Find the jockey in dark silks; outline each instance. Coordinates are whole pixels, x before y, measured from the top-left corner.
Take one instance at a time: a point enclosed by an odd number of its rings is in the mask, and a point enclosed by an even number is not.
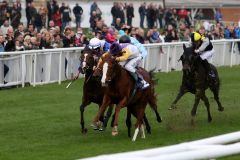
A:
[[[89,42],[89,44],[84,48],[87,49],[94,50],[96,54],[95,56],[96,56],[98,60],[105,52],[109,51],[110,47],[110,43],[108,43],[108,42],[104,40],[100,40],[97,38],[92,38]],[[81,64],[80,65],[78,69],[78,73],[74,76],[74,79],[77,79],[78,78],[80,74]]]
[[[209,38],[204,36],[197,32],[193,32],[191,35],[191,39],[193,48],[194,48],[194,52],[199,55],[200,59],[201,59],[204,66],[204,67],[208,73],[208,75],[212,78],[214,78],[216,76],[212,70],[208,61],[213,56],[214,52],[213,46]]]

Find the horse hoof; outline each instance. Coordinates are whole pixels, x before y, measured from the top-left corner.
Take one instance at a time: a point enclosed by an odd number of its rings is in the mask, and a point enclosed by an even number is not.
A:
[[[82,129],[82,134],[86,134],[87,132],[87,128],[83,128],[85,129]]]
[[[218,109],[220,112],[224,111],[224,107],[222,107]]]
[[[212,120],[211,116],[209,119],[208,117],[208,119],[209,124]]]
[[[112,131],[112,136],[117,136],[118,135],[118,131]]]
[[[99,131],[104,131],[105,130],[102,126],[101,128],[100,126]]]
[[[167,109],[169,110],[173,110],[177,108],[176,106],[172,106]]]
[[[192,116],[196,116],[196,111],[192,110],[191,113]]]
[[[94,124],[91,124],[91,126],[93,129],[94,130],[98,130],[99,129],[96,123],[92,123]]]
[[[118,135],[118,130],[117,126],[114,126],[112,129],[112,136],[114,136]]]
[[[158,117],[160,118],[157,118],[157,120],[160,124],[162,122],[162,118]]]

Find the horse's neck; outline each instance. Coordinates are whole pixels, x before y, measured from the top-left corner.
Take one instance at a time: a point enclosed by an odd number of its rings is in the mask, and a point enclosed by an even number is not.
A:
[[[119,65],[118,64],[115,68],[115,75],[116,73],[115,77],[112,82],[112,87],[115,88],[119,91],[121,91],[118,89],[122,89],[124,87],[122,86],[127,86],[131,88],[131,80],[126,78],[130,77],[129,76],[128,72],[122,67]]]
[[[85,79],[89,79],[89,77],[91,77],[93,73],[93,70],[91,69],[87,69],[85,75]]]

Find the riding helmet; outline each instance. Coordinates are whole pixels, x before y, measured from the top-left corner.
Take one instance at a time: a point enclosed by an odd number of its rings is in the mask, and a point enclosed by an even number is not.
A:
[[[197,32],[193,32],[191,35],[191,41],[193,42],[200,41],[198,40],[202,39],[202,35],[201,34]]]
[[[92,38],[89,43],[89,48],[92,49],[96,49],[100,47],[101,45],[101,43],[99,39],[97,38]]]
[[[120,43],[131,43],[131,41],[129,37],[130,36],[124,35],[120,37],[119,42]]]
[[[121,46],[116,42],[112,43],[112,44],[110,48],[110,54],[112,54],[114,56],[120,53],[121,51]]]

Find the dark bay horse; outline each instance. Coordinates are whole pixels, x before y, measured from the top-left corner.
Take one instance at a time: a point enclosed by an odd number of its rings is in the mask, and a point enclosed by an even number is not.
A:
[[[84,124],[84,111],[86,106],[93,102],[94,103],[98,104],[99,108],[102,103],[104,92],[100,82],[96,80],[96,79],[92,77],[94,67],[96,66],[97,62],[96,58],[93,55],[94,50],[84,49],[81,54],[80,60],[81,66],[79,69],[82,74],[85,74],[85,78],[83,88],[82,104],[80,106],[80,114],[81,112],[80,118],[81,120],[80,121],[82,132],[82,133],[86,133],[87,131]],[[111,105],[106,115],[106,117],[104,121],[104,126],[102,127],[106,127],[107,123],[108,120],[112,113],[112,111],[113,105]],[[103,130],[103,128],[101,127],[99,128],[93,128],[96,129]],[[103,122],[103,117],[100,117],[101,121]]]
[[[212,117],[210,111],[210,106],[207,96],[206,98],[205,90],[209,88],[213,92],[214,96],[214,98],[216,101],[218,105],[218,109],[219,111],[223,111],[224,109],[221,104],[219,100],[219,93],[220,83],[218,73],[216,67],[211,64],[211,68],[216,76],[214,78],[209,78],[208,71],[204,68],[203,64],[199,58],[201,58],[196,56],[192,47],[188,47],[188,49],[184,44],[183,46],[184,52],[180,59],[182,62],[183,69],[181,70],[183,71],[182,82],[179,92],[176,98],[169,109],[174,109],[176,108],[176,104],[183,95],[188,92],[195,94],[195,100],[191,113],[192,117],[196,115],[197,109],[200,99],[203,101],[207,109],[208,117],[208,122],[212,122]]]
[[[94,71],[94,76],[102,76],[101,80],[102,86],[105,86],[103,102],[98,113],[93,121],[96,123],[98,122],[100,117],[104,112],[108,105],[112,103],[116,105],[115,112],[115,116],[113,124],[112,134],[113,136],[118,134],[118,120],[120,109],[127,105],[128,111],[135,110],[136,112],[137,121],[135,125],[135,132],[133,138],[134,142],[140,129],[143,132],[142,126],[145,109],[148,103],[149,103],[151,107],[155,112],[158,122],[161,122],[161,118],[157,110],[157,100],[154,91],[154,84],[148,72],[142,69],[138,70],[143,76],[146,81],[150,84],[150,87],[144,90],[137,90],[135,94],[132,96],[133,89],[135,86],[135,82],[128,72],[120,66],[110,54],[109,54],[104,57],[102,57],[102,61]]]
[[[84,82],[83,91],[82,103],[80,106],[81,118],[80,116],[81,122],[82,132],[86,134],[87,129],[84,126],[84,108],[92,102],[98,104],[99,108],[102,103],[103,98],[104,94],[104,90],[102,86],[101,87],[101,82],[92,76],[93,72],[93,70],[97,64],[98,59],[99,58],[95,56],[98,55],[94,50],[84,49],[81,54],[80,61],[81,64],[80,71],[83,74],[85,74],[85,78]],[[104,123],[103,125],[104,129],[107,126],[107,122],[110,116],[111,116],[113,105],[110,105],[110,106],[105,117],[104,121],[103,120],[103,116],[100,118]],[[151,133],[151,128],[145,115],[144,116],[144,121],[146,125],[147,133]],[[131,124],[131,120],[130,122],[129,117],[126,121],[128,128]],[[93,126],[96,130],[98,127],[101,131],[102,125],[98,126]],[[134,110],[130,110],[132,111],[129,111],[130,114],[136,115]],[[130,137],[130,132],[128,134]]]

